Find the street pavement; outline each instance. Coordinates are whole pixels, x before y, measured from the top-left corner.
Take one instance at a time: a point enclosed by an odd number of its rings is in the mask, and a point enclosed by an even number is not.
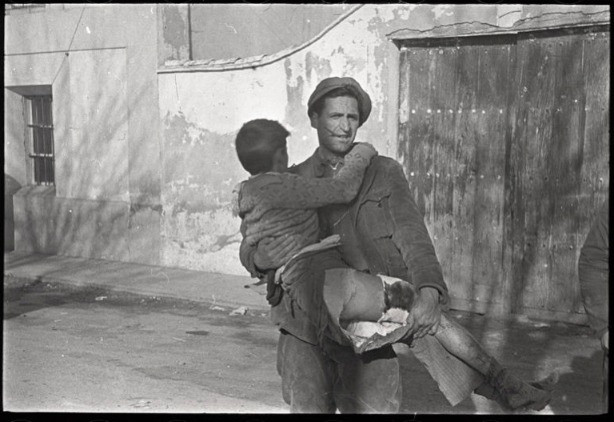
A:
[[[247,277],[202,272],[174,268],[68,257],[5,252],[4,271],[5,290],[15,287],[51,283],[85,291],[94,289],[99,298],[127,293],[151,299],[166,298],[197,303],[210,310],[223,310],[219,315],[226,315],[213,325],[226,324],[228,314],[243,315],[247,318],[261,317],[264,325],[250,337],[245,332],[240,335],[249,344],[268,344],[265,350],[271,349],[259,363],[268,368],[266,372],[269,385],[275,385],[274,390],[280,389],[280,381],[275,373],[274,328],[265,328],[268,306],[262,292],[243,287],[255,281]],[[601,393],[601,362],[602,354],[598,340],[593,338],[588,327],[553,321],[538,321],[527,318],[499,319],[455,311],[451,314],[478,339],[486,349],[518,375],[527,379],[539,379],[556,369],[562,377],[551,403],[541,414],[599,414],[602,408]],[[394,345],[400,358],[404,396],[401,413],[501,414],[505,413],[495,404],[475,395],[453,408],[449,406],[426,371],[404,345]],[[278,391],[274,396],[276,401],[260,404],[283,413],[287,411]],[[155,328],[156,323],[145,320],[141,324],[150,324]],[[228,360],[235,352],[227,351]],[[58,313],[56,319],[67,318]],[[25,336],[20,341],[27,342],[29,337]],[[239,409],[238,404],[228,408]],[[248,407],[254,409],[251,401]],[[7,325],[5,313],[5,333]]]
[[[278,334],[263,312],[229,316],[230,309],[187,302],[90,289],[76,289],[55,283],[41,282],[25,288],[14,286],[5,288],[3,344],[3,409],[13,412],[160,413],[287,413],[287,408],[280,395],[279,378],[275,370],[275,354]],[[49,420],[26,417],[22,421]]]
[[[265,311],[269,309],[265,299],[263,286],[256,288],[244,288],[256,281],[248,276],[229,275],[174,268],[122,262],[51,255],[31,254],[16,252],[4,252],[4,275],[15,282],[32,283],[40,281],[58,283],[78,288],[96,288],[118,293],[123,292],[153,297],[170,298],[224,306],[232,306]]]

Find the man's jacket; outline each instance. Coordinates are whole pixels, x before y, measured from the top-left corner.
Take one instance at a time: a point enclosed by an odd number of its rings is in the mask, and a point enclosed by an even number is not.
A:
[[[382,274],[399,277],[413,282],[417,288],[434,287],[440,292],[440,304],[446,306],[449,300],[448,292],[434,248],[423,218],[414,200],[400,164],[391,158],[376,156],[366,172],[362,186],[356,198],[348,205],[335,205],[322,208],[319,213],[322,237],[332,234],[340,234],[343,245],[342,250],[343,258],[350,267],[376,274]],[[307,317],[290,303],[286,294],[279,305],[272,307],[272,320],[284,330],[312,344],[316,344],[315,328],[307,321]],[[293,172],[306,177],[332,177],[332,171],[317,152],[304,162],[291,168]],[[253,250],[241,249],[241,261],[247,270],[254,276],[261,274],[253,263]]]
[[[418,209],[400,164],[391,158],[380,156],[376,156],[366,172],[362,186],[356,198],[349,205],[336,205],[320,208],[320,220],[322,236],[337,234],[341,235],[343,257],[350,267],[376,274],[383,274],[401,278],[413,282],[416,288],[432,287],[440,291],[440,303],[445,306],[449,300],[447,287],[444,281],[440,264],[422,215]],[[323,177],[330,176],[330,168],[316,152],[312,157],[291,169],[297,173],[309,177]]]
[[[578,265],[578,272],[583,303],[588,316],[589,324],[599,338],[608,330],[609,288],[609,202],[607,197],[605,202],[602,206],[596,220],[591,227],[581,250]]]

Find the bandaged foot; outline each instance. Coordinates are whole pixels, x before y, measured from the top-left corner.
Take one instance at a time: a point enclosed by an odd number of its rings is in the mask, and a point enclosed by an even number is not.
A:
[[[499,392],[496,388],[487,382],[483,382],[474,392],[490,400],[495,401],[504,408],[511,410],[507,401]],[[553,391],[558,381],[559,377],[558,373],[554,372],[546,377],[539,380],[532,381],[528,381],[529,385],[536,388],[547,391]]]
[[[558,375],[556,372],[542,380],[530,383],[524,382],[521,379],[510,373],[508,369],[504,368],[493,359],[487,378],[488,383],[493,386],[499,399],[498,402],[508,408],[513,410],[522,408],[540,411],[551,401],[554,386],[558,381]]]

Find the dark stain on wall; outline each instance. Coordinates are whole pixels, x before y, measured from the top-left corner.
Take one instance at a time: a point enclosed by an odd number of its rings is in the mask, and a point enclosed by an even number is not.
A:
[[[180,6],[174,6],[166,5],[163,9],[163,39],[165,46],[170,47],[172,54],[165,59],[168,60],[179,60],[186,57],[182,57],[182,49],[187,49],[189,41],[188,36],[188,26],[178,7]]]

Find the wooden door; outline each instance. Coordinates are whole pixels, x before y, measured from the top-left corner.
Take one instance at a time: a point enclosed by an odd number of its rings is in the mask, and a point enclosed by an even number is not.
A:
[[[544,317],[579,311],[579,294],[576,265],[579,251],[597,207],[604,200],[609,187],[609,26],[589,29],[536,32],[518,35],[411,41],[405,42],[401,47],[399,135],[398,154],[434,242],[451,295],[453,308],[480,312],[537,314]]]
[[[398,153],[419,206],[423,210],[455,307],[481,312],[501,301],[507,288],[507,275],[504,271],[504,211],[506,144],[509,133],[508,125],[509,83],[513,66],[514,46],[507,37],[474,39],[464,42],[453,42],[436,44],[426,43],[403,48],[401,53],[400,110],[400,138]]]
[[[577,30],[548,31],[520,35],[517,42],[517,67],[514,96],[516,113],[510,158],[510,196],[512,265],[511,308],[513,312],[560,317],[565,314],[576,313],[581,310],[577,266],[580,250],[597,209],[606,198],[609,187],[609,32],[600,27]]]

